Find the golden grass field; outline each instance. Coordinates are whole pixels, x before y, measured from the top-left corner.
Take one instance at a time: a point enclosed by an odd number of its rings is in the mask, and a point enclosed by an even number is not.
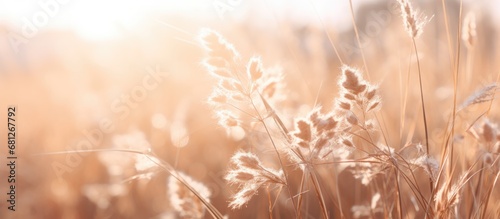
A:
[[[117,37],[97,40],[86,38],[70,28],[43,28],[40,20],[32,22],[37,31],[28,36],[23,31],[30,27],[1,22],[0,62],[0,218],[147,218],[156,219],[179,218],[500,218],[500,111],[497,95],[500,76],[500,55],[498,11],[493,1],[430,0],[334,1],[328,2],[307,0],[281,7],[274,1],[191,1],[193,11],[146,14],[144,21],[133,28],[117,25]],[[62,2],[52,0],[60,13],[49,18],[70,16]],[[336,15],[334,23],[324,12],[331,7],[345,13]]]

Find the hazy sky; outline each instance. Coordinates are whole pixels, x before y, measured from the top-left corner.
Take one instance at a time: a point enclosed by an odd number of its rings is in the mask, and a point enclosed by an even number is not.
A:
[[[285,17],[300,22],[309,22],[318,19],[318,13],[328,23],[332,22],[341,25],[339,19],[349,7],[347,1],[309,0],[275,0],[271,1],[265,0],[149,0],[141,1],[137,0],[131,1],[117,0],[0,0],[0,18],[2,22],[10,25],[14,28],[21,28],[28,21],[40,28],[70,28],[75,30],[86,37],[95,38],[105,38],[113,35],[117,26],[134,29],[145,22],[155,22],[146,20],[145,15],[151,15],[157,13],[176,13],[188,18],[219,22],[225,22],[224,19],[243,19],[245,13],[251,13],[256,15],[256,19],[265,20]],[[314,2],[315,10],[310,2]],[[37,26],[35,19],[39,21]]]
[[[348,18],[349,5],[347,0],[146,0],[142,1],[137,0],[32,0],[0,0],[0,21],[19,30],[28,21],[40,29],[47,28],[71,28],[85,37],[96,39],[113,37],[116,33],[117,26],[133,30],[138,28],[146,22],[156,22],[145,16],[159,13],[174,13],[181,14],[185,17],[204,21],[223,22],[227,19],[245,19],[248,12],[254,15],[255,19],[264,24],[270,19],[281,18],[287,18],[299,23],[318,22],[318,14],[326,23],[334,25],[339,28],[343,28],[351,24],[343,18]],[[485,2],[489,4],[491,10],[499,11],[500,1],[486,0],[477,2]],[[353,0],[355,5],[376,0]],[[223,14],[223,19],[219,16]]]

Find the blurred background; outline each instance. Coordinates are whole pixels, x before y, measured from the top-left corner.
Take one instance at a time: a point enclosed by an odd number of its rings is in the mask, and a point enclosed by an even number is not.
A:
[[[289,98],[287,107],[294,109],[312,105],[317,101],[325,107],[331,106],[336,95],[336,82],[341,64],[331,44],[336,44],[344,63],[364,69],[360,49],[365,53],[367,65],[372,73],[371,81],[380,85],[388,129],[398,133],[400,97],[393,90],[399,73],[407,66],[411,45],[404,30],[396,1],[374,0],[353,1],[354,17],[360,32],[361,48],[357,43],[352,24],[349,1],[305,0],[251,0],[122,1],[72,0],[1,0],[0,6],[0,123],[7,123],[7,106],[17,106],[17,201],[15,214],[7,210],[5,199],[7,171],[5,167],[7,147],[1,143],[0,194],[0,218],[178,218],[168,203],[167,182],[168,173],[160,169],[149,171],[156,174],[136,177],[142,169],[135,167],[131,154],[119,152],[70,153],[54,154],[50,152],[122,148],[150,151],[196,180],[204,183],[212,192],[211,203],[231,218],[267,218],[267,200],[263,192],[241,210],[231,211],[226,207],[232,191],[223,178],[230,157],[237,149],[248,147],[244,137],[230,137],[218,125],[206,100],[216,82],[201,64],[206,55],[198,38],[201,28],[211,28],[225,36],[245,58],[260,54],[265,68],[280,68],[284,74]],[[411,2],[430,19],[418,41],[429,94],[429,109],[451,103],[452,79],[441,1],[420,0]],[[464,82],[462,100],[479,86],[495,81],[500,67],[498,38],[500,2],[491,0],[464,1],[464,12],[476,12],[478,43],[472,52],[463,48],[463,59],[471,52],[474,74]],[[454,50],[458,21],[459,1],[446,0]],[[435,136],[439,135],[447,116],[431,115],[430,124],[437,129]],[[1,127],[0,139],[6,140],[6,129]],[[395,136],[391,141],[400,143]]]

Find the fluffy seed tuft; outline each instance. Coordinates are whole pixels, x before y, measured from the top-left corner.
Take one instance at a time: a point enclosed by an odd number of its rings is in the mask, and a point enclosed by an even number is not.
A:
[[[462,39],[467,47],[469,49],[470,49],[475,45],[477,36],[476,27],[476,17],[474,12],[469,12],[466,16],[464,20],[463,32],[462,33]]]
[[[419,16],[416,11],[412,8],[412,6],[409,2],[409,0],[398,0],[400,4],[401,10],[401,15],[403,19],[404,25],[407,32],[411,38],[417,38],[421,35],[423,27],[426,23],[425,18],[420,20]]]

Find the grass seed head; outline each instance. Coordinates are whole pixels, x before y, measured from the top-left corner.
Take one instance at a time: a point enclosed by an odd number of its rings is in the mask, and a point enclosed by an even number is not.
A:
[[[361,75],[359,71],[346,65],[345,64],[342,68],[342,74],[343,76],[340,81],[341,87],[343,88],[350,93],[355,96],[361,93],[366,90],[367,86],[366,87],[366,82],[363,80]]]
[[[203,29],[200,38],[204,47],[209,51],[209,55],[213,58],[218,57],[228,61],[233,60],[231,61],[237,60],[241,57],[236,50],[233,45],[226,41],[224,37],[215,31],[208,29]]]
[[[306,121],[301,119],[296,122],[296,130],[294,134],[294,136],[301,140],[306,142],[310,142],[312,138],[311,127],[310,123]]]
[[[417,11],[413,9],[411,4],[410,4],[409,0],[398,0],[400,4],[401,10],[401,16],[402,16],[405,28],[408,34],[411,38],[418,38],[421,34],[423,31],[423,27],[427,21],[424,21],[427,19],[423,18],[423,19],[418,15]]]
[[[261,57],[252,57],[249,62],[247,66],[247,71],[248,77],[252,80],[250,81],[255,81],[259,79],[263,76],[263,71],[262,62],[260,58]]]
[[[170,199],[170,203],[174,210],[178,212],[181,217],[188,218],[202,218],[205,212],[205,208],[203,204],[196,195],[193,194],[184,184],[174,177],[170,176],[168,180],[168,195]],[[189,176],[183,173],[179,172],[177,174],[179,178],[185,182],[188,185],[192,187],[205,201],[210,202],[210,198],[211,194],[210,190],[203,184],[194,180]]]
[[[463,23],[462,35],[462,39],[467,47],[468,48],[470,49],[475,45],[477,36],[476,27],[476,17],[474,12],[469,12],[466,16]]]

